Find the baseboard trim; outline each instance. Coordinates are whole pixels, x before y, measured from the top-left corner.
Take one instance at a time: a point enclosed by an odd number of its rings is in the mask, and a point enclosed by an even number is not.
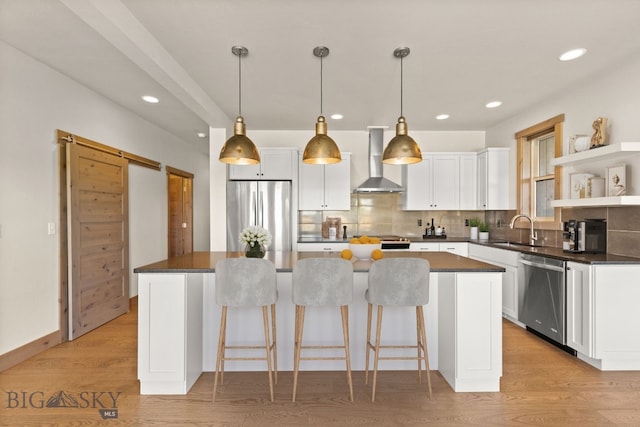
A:
[[[0,372],[10,368],[44,351],[61,343],[60,331],[58,330],[15,349],[4,354],[0,355]]]

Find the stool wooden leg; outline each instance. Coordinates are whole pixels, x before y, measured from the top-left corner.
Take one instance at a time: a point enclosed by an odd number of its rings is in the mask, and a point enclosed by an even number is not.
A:
[[[351,370],[350,357],[349,331],[348,318],[348,307],[348,305],[341,306],[342,325],[345,351],[345,355],[347,374],[347,378],[349,389],[350,401],[353,402],[353,390]]]
[[[416,345],[417,352],[418,374],[418,381],[421,385],[422,381],[422,362],[423,358],[422,353],[423,347],[421,346],[422,338],[422,332],[421,321],[419,311],[419,306],[416,306],[416,319],[417,347]]]
[[[212,401],[215,402],[216,395],[218,382],[218,377],[222,370],[221,383],[223,383],[223,371],[224,367],[223,363],[224,359],[224,350],[226,343],[225,344],[226,329],[227,307],[223,305],[222,310],[220,325],[218,348],[217,352],[216,363],[216,370],[214,380],[214,388],[213,392]]]
[[[423,348],[424,359],[427,376],[428,387],[429,395],[429,399],[432,399],[432,389],[430,373],[430,369],[428,359],[428,352],[426,331],[425,324],[423,308],[422,306],[418,306],[418,311],[420,319],[421,336],[421,340]]]
[[[368,384],[368,380],[369,362],[370,358],[371,340],[371,332],[372,310],[372,304],[368,304],[367,330],[366,341],[366,351],[365,374],[365,384]]]
[[[297,387],[299,368],[300,357],[302,340],[302,335],[304,323],[305,308],[304,306],[296,305],[295,324],[295,338],[294,361],[294,373],[293,390],[292,401],[295,402],[296,395],[297,391]]]
[[[275,304],[271,304],[271,311],[272,333],[272,342],[273,362],[274,380],[276,385],[278,383],[278,379],[277,356],[277,350],[276,327],[276,308]]]
[[[272,368],[271,351],[268,311],[267,306],[262,306],[263,316],[263,322],[265,342],[266,357],[268,373],[269,386],[270,394],[270,399],[272,403],[274,399],[273,390]]]
[[[380,344],[381,328],[382,320],[383,306],[379,305],[377,312],[377,319],[376,340],[374,354],[374,369],[372,387],[372,402],[376,401],[375,400],[375,394],[376,390],[377,376],[379,356]]]

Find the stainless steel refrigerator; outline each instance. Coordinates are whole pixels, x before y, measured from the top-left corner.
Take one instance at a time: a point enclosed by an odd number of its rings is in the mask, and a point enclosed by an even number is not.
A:
[[[239,240],[241,231],[246,227],[252,225],[260,225],[272,234],[272,243],[267,247],[267,251],[292,251],[292,230],[291,181],[228,181],[227,186],[227,251],[242,251],[246,248]]]

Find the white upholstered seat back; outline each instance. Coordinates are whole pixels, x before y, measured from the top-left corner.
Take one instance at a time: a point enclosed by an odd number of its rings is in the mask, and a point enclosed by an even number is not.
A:
[[[351,262],[340,258],[308,258],[297,261],[293,268],[292,287],[292,299],[294,304],[309,306],[338,306],[347,305],[352,301],[353,293],[353,266]]]
[[[368,283],[368,289],[366,293],[366,298],[369,303],[377,305],[416,306],[428,304],[429,300],[429,283],[430,265],[428,260],[417,258],[387,258],[373,262],[369,270]]]
[[[215,266],[215,277],[216,283],[215,287],[216,303],[220,305],[233,307],[250,306],[262,306],[275,304],[277,300],[277,279],[275,266],[271,261],[258,258],[228,258],[217,262]]]

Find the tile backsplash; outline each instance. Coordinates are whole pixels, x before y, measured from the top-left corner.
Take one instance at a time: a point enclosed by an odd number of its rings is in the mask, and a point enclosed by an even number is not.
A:
[[[484,222],[485,212],[479,211],[403,211],[401,207],[401,193],[360,193],[351,195],[351,209],[347,211],[299,211],[299,237],[321,236],[322,222],[328,217],[341,217],[342,226],[346,225],[348,237],[365,234],[374,235],[397,235],[412,238],[421,238],[427,226],[433,220],[436,226],[444,227],[448,236],[455,237],[469,237],[469,227],[465,227],[465,219],[477,217]],[[422,225],[418,225],[419,219]]]
[[[351,209],[347,211],[299,211],[299,237],[321,236],[322,222],[328,217],[340,217],[343,225],[347,226],[347,237],[364,234],[377,235],[396,235],[412,238],[421,238],[433,218],[436,226],[444,226],[448,236],[453,237],[465,238],[469,236],[469,227],[465,225],[465,219],[476,218],[488,223],[490,228],[490,238],[527,242],[529,233],[528,228],[510,229],[509,224],[512,217],[516,214],[515,210],[495,211],[403,211],[401,207],[401,193],[361,193],[351,195]],[[640,207],[636,206],[618,207],[562,208],[562,216],[563,222],[569,219],[606,218],[608,226],[607,241],[608,253],[625,256],[640,257]],[[551,247],[562,247],[562,230],[537,230],[540,244]],[[423,225],[417,225],[420,219]]]

